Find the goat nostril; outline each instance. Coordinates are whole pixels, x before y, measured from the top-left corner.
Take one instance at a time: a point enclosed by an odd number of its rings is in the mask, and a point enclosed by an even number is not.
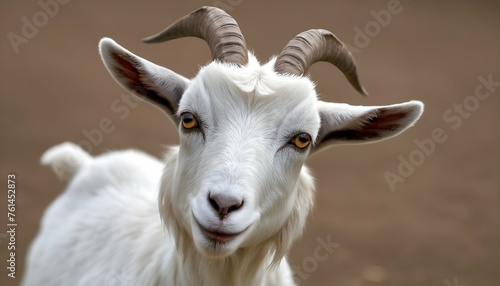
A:
[[[219,215],[222,218],[226,216],[230,213],[235,211],[239,209],[243,206],[244,201],[231,196],[220,195],[216,194],[209,194],[208,198],[209,202],[212,207]]]
[[[209,196],[209,201],[212,207],[218,212],[220,208],[219,207],[219,206],[215,200]]]
[[[233,211],[237,210],[241,208],[243,204],[243,201],[241,201],[241,203],[230,206],[227,211],[229,213]]]

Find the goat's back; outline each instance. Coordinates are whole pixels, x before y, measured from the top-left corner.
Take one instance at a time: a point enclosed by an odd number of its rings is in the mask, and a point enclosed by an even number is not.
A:
[[[134,281],[129,281],[137,271],[132,265],[140,265],[145,268],[151,259],[151,246],[165,244],[160,242],[162,229],[158,213],[157,200],[158,186],[162,168],[160,161],[144,153],[132,150],[112,152],[93,158],[74,144],[64,143],[48,150],[42,158],[42,163],[49,164],[56,170],[66,170],[71,180],[66,190],[49,207],[43,217],[39,233],[30,249],[23,285],[128,285]]]

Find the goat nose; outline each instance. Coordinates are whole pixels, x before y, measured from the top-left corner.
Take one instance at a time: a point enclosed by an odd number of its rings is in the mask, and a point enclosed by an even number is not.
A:
[[[244,202],[241,198],[237,198],[237,197],[225,194],[215,194],[209,193],[208,199],[210,204],[215,211],[219,214],[220,218],[225,218],[228,214],[241,208]]]

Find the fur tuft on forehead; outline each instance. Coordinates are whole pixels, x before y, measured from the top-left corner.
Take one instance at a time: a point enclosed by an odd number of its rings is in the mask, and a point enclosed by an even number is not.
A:
[[[262,66],[253,54],[249,51],[248,56],[249,60],[246,66],[239,66],[229,63],[224,63],[215,61],[201,68],[199,73],[196,79],[200,79],[208,89],[212,89],[209,87],[218,88],[226,86],[232,89],[235,87],[245,93],[260,96],[266,96],[284,94],[295,97],[301,100],[312,95],[316,98],[315,86],[314,82],[307,77],[284,74],[279,74],[274,71],[275,56]],[[232,83],[234,87],[228,86]]]

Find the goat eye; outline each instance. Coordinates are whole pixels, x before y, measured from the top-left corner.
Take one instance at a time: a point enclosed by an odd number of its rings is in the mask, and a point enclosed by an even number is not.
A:
[[[181,115],[182,124],[184,128],[189,129],[195,128],[198,127],[198,122],[194,115],[192,113],[186,112]]]
[[[306,148],[311,142],[311,136],[306,133],[301,133],[297,135],[292,139],[291,143],[293,143],[297,148],[302,149]]]

